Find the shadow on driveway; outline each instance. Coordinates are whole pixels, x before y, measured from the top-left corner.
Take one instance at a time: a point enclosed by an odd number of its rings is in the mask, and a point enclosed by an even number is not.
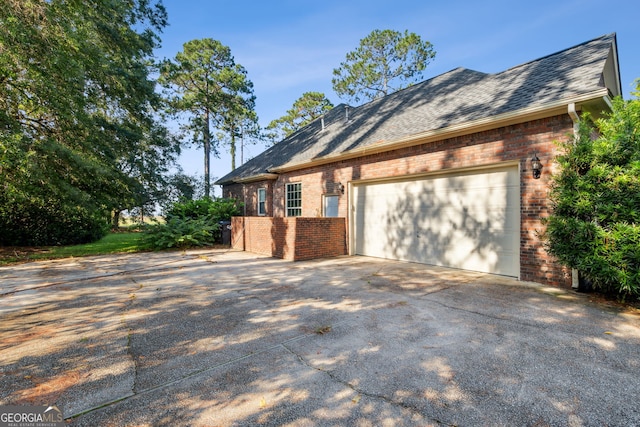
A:
[[[0,405],[46,404],[58,406],[73,425],[102,426],[371,425],[375,426],[474,425],[500,426],[527,425],[640,425],[640,318],[635,314],[589,302],[583,295],[490,275],[360,257],[347,257],[294,263],[240,252],[216,250],[94,257],[40,262],[0,268]]]

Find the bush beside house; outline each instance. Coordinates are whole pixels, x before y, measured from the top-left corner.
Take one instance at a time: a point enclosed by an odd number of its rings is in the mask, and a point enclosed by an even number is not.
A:
[[[622,297],[640,297],[640,100],[624,101],[618,98],[613,101],[613,111],[606,117],[593,121],[586,115],[582,117],[580,129],[574,140],[562,145],[564,153],[557,158],[561,170],[554,175],[551,193],[553,212],[547,221],[546,237],[548,250],[564,264],[579,271],[581,277],[591,283],[593,287],[604,292],[618,294]]]
[[[156,249],[210,246],[221,241],[221,221],[230,221],[231,217],[242,214],[242,204],[233,199],[213,199],[205,197],[201,199],[178,202],[171,206],[163,215],[165,222],[153,224],[147,227],[145,231],[145,242],[152,248]]]

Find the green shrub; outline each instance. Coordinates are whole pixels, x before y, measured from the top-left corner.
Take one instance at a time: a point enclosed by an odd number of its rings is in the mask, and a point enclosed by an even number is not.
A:
[[[153,249],[182,248],[209,246],[214,244],[216,240],[216,236],[215,231],[219,230],[220,225],[211,223],[204,219],[190,219],[172,218],[161,224],[160,223],[147,226],[145,230],[144,245]]]
[[[90,205],[73,204],[68,201],[55,198],[50,198],[36,194],[24,196],[20,193],[11,197],[0,195],[0,245],[19,246],[50,246],[89,243],[98,240],[108,233],[109,225],[107,212]]]
[[[613,103],[614,109],[610,116],[592,123],[586,113],[583,117],[578,135],[573,141],[563,145],[564,152],[557,160],[561,168],[554,176],[550,197],[554,213],[546,220],[547,228],[545,236],[548,251],[566,265],[579,270],[581,275],[591,280],[595,288],[608,293],[615,293],[622,297],[640,297],[640,100],[626,101],[617,98]]]
[[[148,226],[145,231],[145,243],[154,249],[173,248],[182,248],[208,246],[221,241],[221,227],[219,222],[230,220],[231,216],[240,214],[242,205],[233,199],[220,199],[202,198],[202,199],[182,201],[171,205],[164,215],[165,223]]]
[[[242,214],[242,210],[243,204],[234,199],[228,198],[221,198],[215,200],[212,204],[209,209],[209,214],[218,221],[229,221],[232,216],[238,216]]]
[[[241,215],[242,211],[242,204],[235,199],[225,198],[213,199],[205,197],[200,199],[183,201],[174,204],[163,214],[166,220],[177,218],[206,219],[214,222],[227,221],[233,216]]]
[[[165,219],[168,220],[175,218],[186,219],[188,218],[193,219],[204,219],[210,217],[209,211],[214,203],[213,199],[204,197],[200,199],[180,201],[173,204],[169,208],[164,214]]]

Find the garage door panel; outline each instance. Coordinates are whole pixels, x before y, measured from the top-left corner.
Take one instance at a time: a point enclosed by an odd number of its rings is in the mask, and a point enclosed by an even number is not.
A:
[[[425,263],[514,276],[519,275],[519,182],[517,168],[512,167],[486,171],[419,179],[410,181],[373,183],[354,187],[355,215],[354,228],[355,250],[357,254]]]

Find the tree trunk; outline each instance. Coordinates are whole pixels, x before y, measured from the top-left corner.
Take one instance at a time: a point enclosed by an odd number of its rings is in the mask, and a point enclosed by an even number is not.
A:
[[[231,134],[230,145],[231,165],[231,169],[235,171],[236,165],[236,148],[235,133],[235,129],[232,129]]]
[[[204,136],[204,196],[208,198],[210,195],[210,149],[211,143],[209,115],[209,111],[207,108],[205,111],[205,123],[203,136]]]
[[[114,210],[112,220],[112,229],[115,231],[119,229],[119,223],[121,211],[119,210]]]
[[[245,123],[241,122],[240,129],[240,165],[244,165],[244,139],[245,133],[244,128],[244,124]]]

